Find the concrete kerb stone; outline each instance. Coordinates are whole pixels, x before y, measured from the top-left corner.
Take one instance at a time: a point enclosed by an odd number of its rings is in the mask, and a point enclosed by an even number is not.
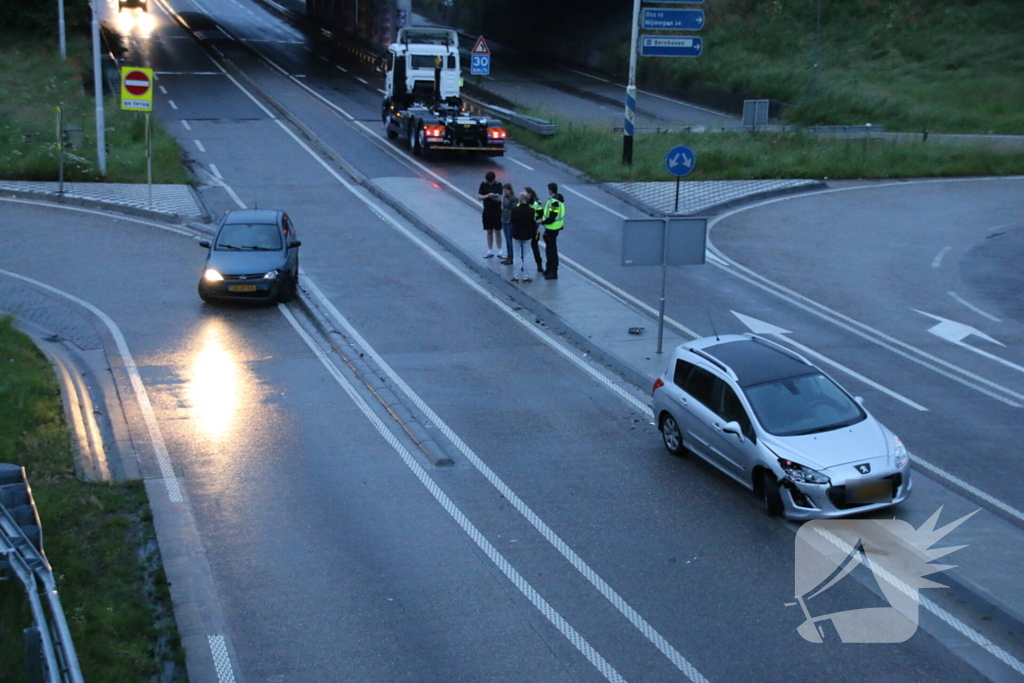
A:
[[[181,224],[190,221],[193,217],[139,208],[113,202],[109,202],[97,199],[57,195],[51,193],[20,190],[5,189],[0,192],[0,197],[44,201],[56,204],[99,209],[147,219]],[[202,210],[207,211],[205,204],[201,202],[196,202]],[[198,196],[194,189],[190,189],[194,196]],[[204,218],[210,218],[208,214]]]
[[[828,183],[824,181],[818,181],[813,184],[754,192],[747,195],[711,205],[693,213],[667,214],[653,207],[637,197],[616,187],[609,183],[601,184],[601,189],[611,195],[652,216],[674,215],[685,216],[692,216],[713,214],[729,208],[789,194],[807,193],[828,188]]]

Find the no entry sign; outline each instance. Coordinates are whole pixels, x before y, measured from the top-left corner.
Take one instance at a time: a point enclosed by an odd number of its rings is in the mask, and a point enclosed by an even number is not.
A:
[[[153,73],[151,69],[136,67],[121,67],[121,89],[122,109],[147,112],[152,111],[152,93]]]

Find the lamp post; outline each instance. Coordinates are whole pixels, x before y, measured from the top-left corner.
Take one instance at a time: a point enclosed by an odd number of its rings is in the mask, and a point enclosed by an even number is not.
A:
[[[106,176],[105,121],[104,123],[103,91],[101,73],[99,19],[97,4],[99,0],[93,0],[91,4],[92,12],[92,30],[93,58],[96,122],[96,129],[98,168],[100,178]]]
[[[636,84],[637,53],[639,34],[639,17],[641,4],[640,0],[634,0],[632,18],[630,57],[628,81],[626,93],[622,164],[631,166],[633,157],[633,148],[634,126],[637,93]]]
[[[64,0],[58,0],[58,12],[59,34],[59,42],[61,58],[66,60],[66,29],[64,7]]]

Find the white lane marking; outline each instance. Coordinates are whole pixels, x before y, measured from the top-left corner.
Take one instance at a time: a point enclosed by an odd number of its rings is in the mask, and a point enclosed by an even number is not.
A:
[[[627,216],[595,200],[568,186],[563,186],[564,189],[598,207],[621,219],[626,219]]]
[[[201,76],[216,76],[223,75],[219,72],[192,72],[170,71],[156,71],[154,75],[178,75]],[[191,40],[190,36],[185,38]]]
[[[483,535],[477,528],[443,491],[366,402],[351,383],[302,327],[284,304],[278,304],[278,309],[335,380],[384,439],[398,454],[406,465],[432,496],[488,558],[515,586],[591,663],[609,681],[624,683],[624,679],[532,586]]]
[[[385,90],[378,88],[377,91],[382,94],[385,95],[387,94]]]
[[[607,79],[606,79],[590,74],[579,71],[572,69],[565,69],[568,71],[600,82],[607,83],[612,83]]]
[[[517,160],[506,155],[504,158],[524,168],[529,171],[534,171],[534,168],[524,163]]]
[[[42,282],[1,268],[0,274],[25,282],[71,301],[87,309],[100,319],[108,329],[114,339],[142,413],[161,474],[168,493],[169,500],[174,503],[183,503],[183,497],[176,476],[174,472],[160,428],[137,366],[129,349],[125,338],[117,325],[107,314],[87,301]]]
[[[162,94],[166,95],[167,93],[167,92],[164,86],[160,85],[158,86]]]
[[[319,59],[320,59],[326,63],[329,63],[329,59],[326,57],[322,55],[319,55]]]
[[[200,152],[206,152],[206,150],[200,140],[196,139],[195,138],[194,142]]]
[[[952,248],[951,246],[944,246],[938,253],[933,260],[932,265],[933,268],[940,268],[942,261],[945,256]]]
[[[344,73],[348,73],[348,69],[345,68],[339,65],[335,65],[335,69],[336,68]]]
[[[167,100],[170,107],[174,110],[178,110],[178,106],[176,104],[173,100]]]
[[[956,301],[972,311],[994,322],[1000,322],[1002,320],[993,315],[968,302],[960,296],[955,291],[947,291],[948,295]]]
[[[970,493],[1018,520],[1024,521],[1024,512],[1017,509],[992,496],[954,475],[937,466],[925,461],[912,453],[910,455],[913,462],[939,477],[940,477]]]
[[[726,118],[734,119],[737,118],[725,113],[669,97],[648,91],[638,90],[638,94],[640,94],[658,99],[707,113],[712,114]],[[618,87],[626,88],[622,84]]]
[[[1009,653],[920,593],[917,587],[912,588],[899,578],[864,555],[861,560],[871,571],[873,575],[887,582],[908,597],[917,600],[919,605],[939,618],[948,625],[1018,673],[1024,674],[1024,664]],[[853,547],[827,530],[816,526],[815,531],[848,556],[855,551]]]
[[[216,671],[219,683],[235,683],[235,678],[223,635],[209,635],[208,640]]]
[[[73,211],[102,217],[107,219],[122,220],[152,227],[192,238],[196,235],[191,231],[174,226],[113,212],[66,205],[59,205],[44,201],[0,197],[0,201],[28,205],[50,209],[57,209],[67,211]]]
[[[243,209],[247,208],[246,204],[242,201],[233,188],[220,178],[218,173],[217,175],[205,172],[200,168],[199,173],[208,179],[211,184],[220,187],[226,191],[239,208]],[[210,164],[211,168],[215,170],[217,168],[212,164]]]
[[[368,81],[358,76],[355,76],[354,79],[366,85],[368,85]]]
[[[187,120],[181,120],[181,122],[184,127],[187,131],[191,131],[192,129],[190,125]]]
[[[216,165],[210,162],[209,166],[214,176],[219,180],[223,180],[223,177]]]
[[[704,676],[542,520],[422,399],[391,367],[307,277],[306,282],[310,291],[356,344],[441,432],[467,459],[542,536],[663,654],[693,682],[707,681]],[[539,339],[613,392],[637,410],[650,417],[651,409],[564,347],[553,340],[507,305],[466,275],[446,261],[443,256],[390,219],[388,220],[435,260],[531,332]]]

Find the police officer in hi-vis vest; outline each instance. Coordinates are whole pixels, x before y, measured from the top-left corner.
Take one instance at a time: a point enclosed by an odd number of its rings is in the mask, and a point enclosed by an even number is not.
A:
[[[564,198],[558,191],[557,183],[548,183],[549,197],[544,207],[543,217],[540,222],[544,229],[543,237],[546,247],[546,269],[544,273],[545,279],[557,279],[557,271],[559,263],[557,248],[557,239],[564,225],[565,215],[565,207]]]

